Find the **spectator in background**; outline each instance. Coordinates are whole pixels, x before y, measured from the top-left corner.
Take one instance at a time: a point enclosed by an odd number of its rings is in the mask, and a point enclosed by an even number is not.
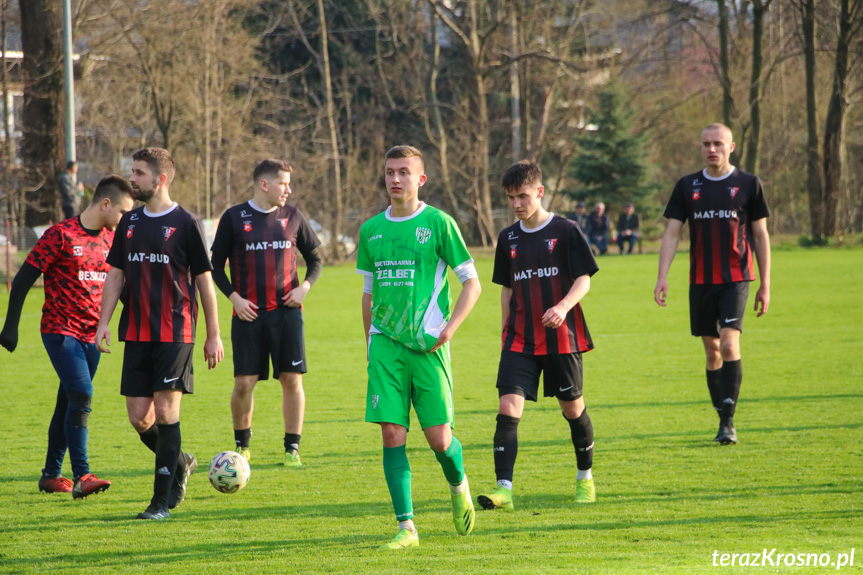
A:
[[[629,245],[626,253],[631,255],[634,245],[638,239],[640,225],[639,220],[639,216],[635,213],[633,203],[626,203],[624,207],[624,212],[621,213],[617,224],[617,243],[622,255],[624,252],[624,244],[628,242]]]
[[[70,218],[77,214],[80,210],[80,194],[77,183],[77,177],[78,167],[76,162],[71,161],[66,164],[65,170],[60,175],[58,179],[58,183],[64,220]]]
[[[605,205],[602,201],[595,204],[595,209],[590,215],[588,219],[588,229],[586,234],[591,245],[595,246],[600,256],[607,253],[608,242],[608,238],[610,227],[610,221],[608,216],[605,212]]]
[[[586,233],[588,230],[588,215],[586,211],[586,204],[583,202],[577,202],[575,213],[571,214],[570,220],[571,219],[575,221],[582,233]]]

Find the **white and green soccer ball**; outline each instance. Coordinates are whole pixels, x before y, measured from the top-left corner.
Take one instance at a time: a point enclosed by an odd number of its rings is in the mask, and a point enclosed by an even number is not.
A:
[[[243,456],[236,452],[232,451],[225,451],[217,455],[211,460],[208,470],[208,477],[210,482],[217,491],[224,493],[234,493],[245,487],[248,482],[250,475],[250,467],[248,462]]]

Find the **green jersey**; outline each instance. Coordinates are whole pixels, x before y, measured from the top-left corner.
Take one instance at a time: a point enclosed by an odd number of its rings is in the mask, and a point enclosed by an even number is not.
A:
[[[356,272],[373,278],[372,299],[372,322],[370,334],[382,334],[413,350],[428,351],[433,347],[451,315],[452,301],[447,276],[447,266],[457,271],[473,262],[456,223],[450,216],[440,210],[421,203],[419,209],[412,215],[399,218],[391,215],[391,208],[365,222],[361,228]]]

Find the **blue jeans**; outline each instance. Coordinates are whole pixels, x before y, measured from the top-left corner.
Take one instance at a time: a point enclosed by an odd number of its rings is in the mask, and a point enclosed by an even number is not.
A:
[[[100,353],[97,349],[95,343],[87,343],[70,336],[54,334],[42,334],[43,343],[60,381],[54,413],[49,428],[47,453],[45,467],[42,472],[44,477],[56,477],[60,475],[65,453],[68,448],[74,478],[78,478],[89,473],[87,450],[87,419],[91,409],[91,400],[93,391],[92,380],[96,372],[100,358]]]
[[[617,237],[617,241],[621,254],[625,253],[624,252],[624,246],[627,242],[629,244],[627,253],[632,253],[634,246],[638,239],[637,233],[633,232],[631,235],[627,236],[620,234]]]

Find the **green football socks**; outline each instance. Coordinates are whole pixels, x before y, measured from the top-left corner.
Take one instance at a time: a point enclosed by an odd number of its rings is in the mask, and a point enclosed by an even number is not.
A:
[[[405,445],[391,448],[383,447],[383,461],[384,473],[396,516],[399,521],[413,518],[413,510],[411,492],[411,473]]]
[[[435,455],[441,466],[447,480],[450,485],[460,485],[464,479],[464,471],[462,453],[462,446],[456,437],[452,437],[452,441],[449,447],[443,452],[435,452]]]

